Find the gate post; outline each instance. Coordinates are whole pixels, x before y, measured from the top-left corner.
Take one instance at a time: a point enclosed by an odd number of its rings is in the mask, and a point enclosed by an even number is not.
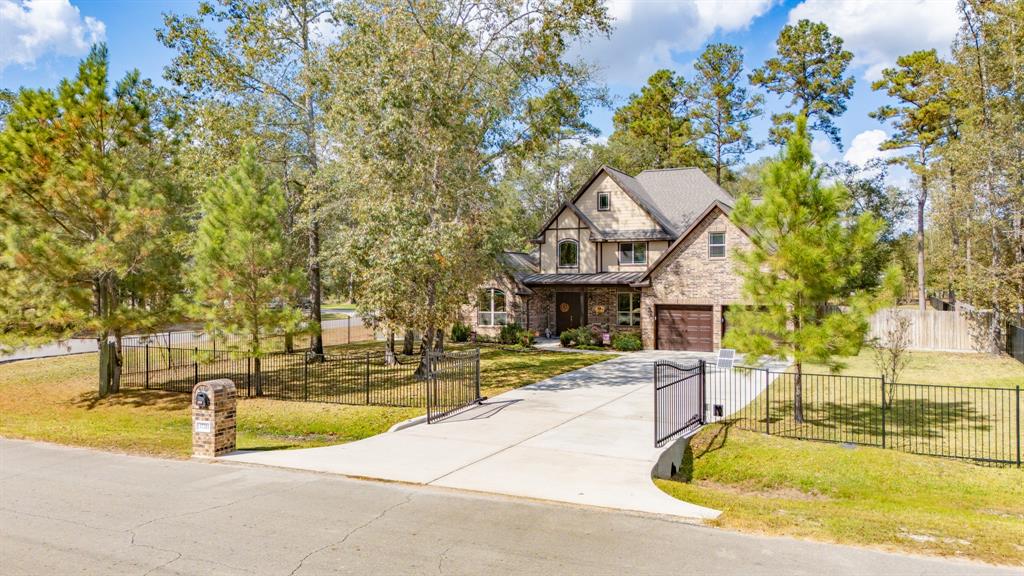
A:
[[[304,397],[304,401],[308,402],[309,399],[308,394],[308,370],[309,364],[307,356],[303,355],[304,376],[303,387]]]
[[[475,397],[476,401],[481,399],[480,388],[480,348],[477,348],[475,358],[475,388],[476,392]]]
[[[706,410],[707,406],[706,401],[706,361],[702,359],[699,361],[700,383],[698,400],[700,413],[700,424],[702,425],[707,422]]]
[[[765,390],[765,400],[766,408],[765,413],[766,417],[765,421],[766,425],[766,434],[770,435],[770,369],[764,369],[766,389]]]
[[[886,411],[887,407],[886,396],[886,381],[884,373],[881,377],[881,406],[882,410],[881,421],[881,447],[886,449]]]
[[[198,384],[199,380],[198,379],[198,349],[196,346],[194,349],[194,386]]]
[[[1021,415],[1020,392],[1020,387],[1018,384],[1015,388],[1016,412],[1016,425],[1017,447],[1017,451],[1016,455],[1017,461],[1017,467],[1020,468],[1022,463],[1021,448]]]
[[[149,351],[148,340],[145,345],[145,389],[149,389]]]

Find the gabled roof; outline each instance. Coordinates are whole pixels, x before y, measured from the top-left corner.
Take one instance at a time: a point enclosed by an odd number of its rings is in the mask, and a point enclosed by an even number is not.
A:
[[[539,233],[532,242],[539,243],[543,243],[544,239],[544,233],[548,228],[566,208],[575,213],[580,219],[594,234],[599,235],[603,233],[575,204],[575,198],[571,201],[565,201],[560,206],[545,223],[542,227]]]
[[[539,260],[536,254],[521,252],[504,252],[501,256],[501,260],[505,267],[512,273],[517,276],[533,274],[539,271]]]
[[[719,209],[728,217],[732,210],[732,206],[723,203],[716,200],[705,208],[706,209],[693,219],[689,225],[678,237],[647,270],[637,281],[638,283],[647,281],[655,270],[659,268],[663,262],[670,258],[679,245],[683,243],[691,234],[715,209]]]
[[[645,170],[636,176],[636,181],[640,183],[653,204],[664,213],[670,224],[675,235],[681,235],[715,201],[731,208],[735,201],[731,195],[720,187],[701,170],[696,168]]]
[[[593,240],[642,239],[677,239],[714,204],[718,203],[731,209],[735,202],[734,198],[720,187],[698,168],[681,168],[646,170],[634,177],[608,166],[601,166],[579,189],[571,199],[560,206],[542,227],[534,241],[542,244],[545,231],[567,206],[593,231]],[[575,204],[601,174],[606,175],[615,183],[658,224],[661,234],[655,229],[640,231],[599,230]]]

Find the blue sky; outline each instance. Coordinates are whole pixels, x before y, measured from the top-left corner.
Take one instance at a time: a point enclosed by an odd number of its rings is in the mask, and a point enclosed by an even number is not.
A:
[[[892,64],[897,56],[918,49],[935,48],[946,55],[958,25],[955,0],[611,0],[609,11],[615,19],[615,29],[610,38],[598,38],[576,48],[573,53],[595,63],[614,98],[621,104],[630,93],[638,91],[650,74],[660,68],[670,68],[688,75],[691,64],[708,42],[728,42],[743,46],[749,70],[774,54],[774,42],[781,27],[802,17],[825,22],[855,55],[851,72],[858,79],[847,112],[839,121],[844,147],[840,152],[819,139],[815,143],[816,154],[825,161],[842,158],[861,163],[880,154],[876,147],[889,131],[866,114],[887,101],[885,97],[869,89],[881,69]],[[161,26],[164,11],[194,13],[197,2],[53,0],[0,0],[0,87],[52,87],[63,77],[73,74],[77,62],[95,40],[108,42],[115,79],[131,68],[138,68],[143,75],[162,83],[162,69],[173,55],[155,39],[154,30]],[[595,110],[589,119],[607,136],[611,129],[611,110]],[[764,140],[769,125],[768,114],[753,124],[754,138]],[[782,110],[783,102],[768,94],[767,109]],[[904,185],[907,176],[896,172],[893,181]]]

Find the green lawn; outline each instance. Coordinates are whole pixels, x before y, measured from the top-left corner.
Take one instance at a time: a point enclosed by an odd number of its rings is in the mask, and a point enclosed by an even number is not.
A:
[[[909,352],[910,363],[899,379],[901,383],[1012,388],[1018,385],[1024,386],[1024,365],[1008,356],[977,353]],[[857,356],[842,359],[847,365],[840,374],[878,377],[879,373],[874,364],[872,351],[866,348]],[[828,374],[827,367],[808,364],[804,368],[804,372]]]
[[[655,480],[660,489],[677,498],[724,511],[714,525],[737,530],[972,559],[1024,566],[1024,471],[1014,468],[983,467],[953,460],[911,455],[894,451],[787,439],[716,425],[707,426],[693,441],[692,471],[671,480]]]
[[[118,451],[187,458],[191,451],[189,396],[183,393],[133,389],[102,399],[96,395],[96,354],[16,362],[0,366],[0,436],[32,439]],[[348,442],[381,433],[395,423],[423,413],[423,409],[370,406],[355,406],[260,399],[240,399],[238,409],[238,446],[242,449],[271,449],[309,447]],[[569,354],[553,352],[517,352],[485,347],[481,352],[481,393],[488,396],[607,359],[603,356]],[[336,348],[331,351],[380,349],[380,342],[367,342]]]
[[[1008,388],[1024,383],[1024,366],[1009,358],[978,354],[915,352],[900,382],[948,387],[897,386],[885,412],[886,449],[793,439],[798,437],[879,445],[883,440],[882,392],[879,380],[812,378],[806,373],[829,374],[825,366],[805,366],[805,424],[797,424],[792,418],[792,374],[781,375],[772,386],[724,423],[709,425],[694,438],[691,471],[674,479],[655,481],[664,491],[678,498],[724,511],[715,525],[740,530],[1020,565],[1024,563],[1024,471],[1014,467],[983,466],[964,461],[906,453],[912,451],[963,455],[968,448],[992,458],[1012,459],[1016,456],[1015,395],[1013,391],[947,388],[953,386]],[[850,359],[841,374],[852,376],[878,376],[869,349]],[[771,436],[760,433],[770,426]]]

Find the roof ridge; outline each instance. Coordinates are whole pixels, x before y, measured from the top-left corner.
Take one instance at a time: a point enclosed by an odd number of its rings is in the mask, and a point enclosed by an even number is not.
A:
[[[684,166],[686,167],[662,168],[651,168],[645,169],[639,173],[641,174],[647,172],[673,171],[697,170],[701,170],[699,167],[691,166]]]

